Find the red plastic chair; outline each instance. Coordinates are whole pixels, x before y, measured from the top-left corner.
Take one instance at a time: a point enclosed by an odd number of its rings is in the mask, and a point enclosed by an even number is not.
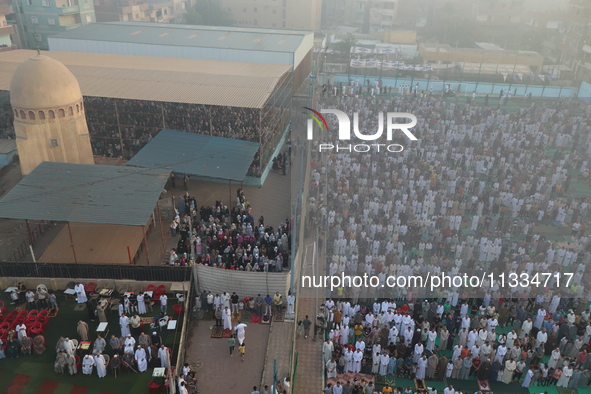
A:
[[[14,321],[13,324],[15,326],[18,324],[24,323],[27,320],[28,314],[26,311],[21,311]]]
[[[183,310],[183,305],[181,304],[176,304],[172,306],[173,312],[174,312],[174,316],[179,316],[182,314]]]
[[[15,321],[15,320],[18,315],[18,311],[14,310],[13,310],[5,317],[4,322],[5,323],[9,323],[9,324]]]
[[[35,322],[35,323],[39,323],[44,329],[46,328],[48,324],[50,319],[48,317],[40,316],[39,316]]]
[[[94,282],[90,282],[86,284],[85,289],[86,294],[89,295],[95,293],[97,286],[98,285]]]
[[[153,300],[155,301],[159,301],[161,296],[166,293],[166,290],[164,285],[159,285],[154,292],[153,296]]]
[[[152,380],[152,381],[149,382],[148,387],[151,393],[154,392],[158,392],[162,390],[163,386],[163,385],[158,384]]]
[[[28,315],[29,317],[33,316],[37,317],[39,315],[39,311],[36,309],[32,309],[34,310],[29,311]]]
[[[32,337],[36,336],[37,335],[43,335],[44,331],[44,327],[41,322],[36,322],[28,331],[30,332],[29,336]]]
[[[79,372],[81,369],[81,358],[77,355],[74,356],[76,361],[75,362],[76,367]]]

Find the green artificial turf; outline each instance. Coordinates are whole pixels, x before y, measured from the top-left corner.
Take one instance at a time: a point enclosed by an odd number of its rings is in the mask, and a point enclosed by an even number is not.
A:
[[[106,377],[99,379],[95,370],[92,376],[83,376],[80,370],[76,376],[54,374],[55,346],[60,336],[80,339],[76,331],[78,320],[85,320],[89,325],[89,340],[94,341],[96,337],[96,329],[99,323],[97,319],[93,322],[88,320],[88,314],[86,310],[74,311],[75,301],[66,301],[60,292],[56,292],[60,309],[57,317],[51,319],[44,334],[47,345],[46,351],[41,355],[21,356],[17,359],[12,360],[7,358],[0,360],[0,391],[3,392],[8,387],[16,374],[21,374],[31,376],[21,394],[35,394],[43,384],[44,380],[60,382],[53,394],[69,394],[74,386],[80,386],[88,388],[87,394],[112,393],[140,393],[148,391],[147,385],[152,379],[152,367],[143,373],[123,373],[115,377],[109,372]],[[178,346],[179,337],[175,338],[174,332],[168,333],[165,329],[160,332],[164,344],[173,349],[173,360],[176,360],[176,345]],[[120,336],[117,311],[110,311],[107,315],[108,319],[109,337],[113,334]],[[10,300],[8,295],[2,291],[0,298],[9,310],[14,309],[14,305],[10,305]],[[143,316],[153,316],[159,313],[159,309],[155,308],[152,312]],[[151,334],[150,325],[144,325],[146,333]],[[107,337],[107,354],[112,355]],[[172,313],[170,305],[168,314]]]

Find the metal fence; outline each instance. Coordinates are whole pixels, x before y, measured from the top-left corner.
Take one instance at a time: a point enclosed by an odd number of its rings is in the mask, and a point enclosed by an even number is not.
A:
[[[188,281],[191,277],[191,267],[149,266],[123,265],[91,265],[48,263],[30,263],[0,262],[0,277],[36,278],[39,277],[47,278],[98,279],[119,279],[143,281],[174,282]]]

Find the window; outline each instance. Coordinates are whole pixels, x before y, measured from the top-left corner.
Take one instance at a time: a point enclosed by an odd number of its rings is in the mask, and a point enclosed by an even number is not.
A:
[[[62,118],[65,117],[65,113],[64,109],[58,109],[58,117]]]
[[[38,18],[37,16],[31,16],[31,21],[33,24],[37,24],[39,23]]]
[[[29,119],[34,120],[36,119],[35,113],[33,111],[29,111],[28,116],[29,114]]]
[[[165,9],[163,9],[164,15],[168,15],[168,14],[167,10],[168,11],[165,7]]]
[[[51,5],[51,4],[50,0],[42,0],[42,5],[45,7],[50,7]]]
[[[14,109],[15,118],[16,116],[18,119],[19,115],[18,110],[16,109]]]
[[[47,21],[49,25],[55,25],[55,18],[53,17],[48,17]]]
[[[49,142],[50,148],[58,148],[59,146],[58,139],[57,139],[51,138],[53,139],[49,139]]]
[[[30,6],[31,6],[35,5],[33,4],[33,0],[27,0],[27,4]]]
[[[38,111],[38,115],[40,120],[45,120],[45,115],[44,111]]]
[[[254,7],[253,10],[256,14],[257,11],[257,7]]]
[[[86,14],[86,21],[87,23],[91,23],[92,22],[92,18],[91,14]]]
[[[68,107],[68,116],[73,116],[74,112],[73,114],[73,109],[72,107]]]
[[[55,119],[55,112],[53,110],[49,110],[48,113],[48,118],[51,119]]]

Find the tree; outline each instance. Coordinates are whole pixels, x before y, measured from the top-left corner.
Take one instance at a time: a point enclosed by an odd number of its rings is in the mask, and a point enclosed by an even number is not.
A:
[[[336,43],[332,44],[332,48],[337,51],[348,55],[351,51],[351,47],[355,46],[357,43],[357,41],[353,34],[349,33],[348,33],[346,37],[342,40]]]
[[[231,26],[233,23],[228,13],[220,7],[218,2],[210,0],[198,0],[195,6],[190,8],[185,15],[185,23],[195,25],[227,26]]]

